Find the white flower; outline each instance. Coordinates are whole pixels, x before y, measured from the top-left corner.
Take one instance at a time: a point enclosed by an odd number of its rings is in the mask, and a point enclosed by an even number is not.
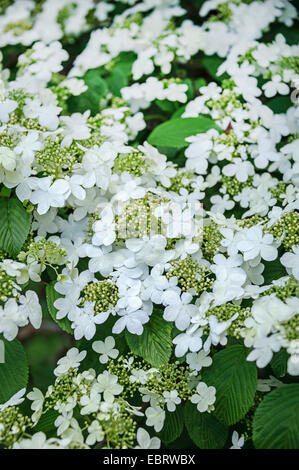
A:
[[[190,317],[198,312],[198,307],[189,303],[192,301],[192,295],[188,293],[183,293],[180,297],[177,293],[173,292],[172,297],[168,296],[167,300],[170,304],[165,309],[163,314],[163,318],[168,321],[174,321],[177,328],[182,331],[186,330],[190,324]]]
[[[34,412],[32,416],[32,418],[33,422],[37,422],[42,412],[44,400],[44,396],[42,392],[37,388],[33,386],[33,391],[27,394],[27,398],[32,401],[31,408]]]
[[[175,352],[176,357],[182,357],[189,350],[192,352],[198,352],[202,347],[202,340],[203,330],[199,329],[194,333],[188,331],[179,335],[174,338],[173,343],[176,345]]]
[[[278,334],[273,334],[272,336],[259,338],[255,340],[253,345],[254,349],[251,351],[247,357],[247,361],[256,361],[256,365],[260,368],[264,368],[271,360],[274,352],[278,352],[281,348],[281,344],[280,339]]]
[[[222,214],[227,210],[232,210],[235,205],[235,203],[229,199],[229,195],[225,195],[222,197],[218,195],[216,195],[211,197],[211,203],[213,204],[211,208],[212,212],[217,212]]]
[[[0,404],[0,412],[7,408],[8,407],[17,406],[21,404],[24,401],[25,397],[24,397],[26,390],[26,388],[23,388],[12,396],[8,401],[3,404]]]
[[[40,328],[42,320],[42,311],[37,294],[33,291],[28,290],[24,295],[20,296],[19,301],[21,305],[20,306],[19,311],[26,315],[31,323],[36,329]]]
[[[0,163],[6,171],[11,171],[15,170],[16,166],[17,157],[14,151],[13,151],[7,147],[1,146],[0,149]]]
[[[191,396],[191,402],[197,405],[197,408],[199,412],[211,412],[214,408],[213,404],[215,403],[216,399],[216,391],[215,387],[211,386],[209,387],[203,382],[199,382],[196,388],[197,393]]]
[[[14,443],[13,445],[13,449],[55,449],[59,448],[59,446],[55,441],[55,439],[47,439],[46,435],[42,432],[37,432],[30,438],[22,439],[19,441]]]
[[[12,112],[17,108],[18,104],[16,101],[8,99],[7,99],[3,101],[0,101],[0,122],[6,122],[9,120],[9,116],[11,112]]]
[[[75,113],[70,116],[62,116],[60,119],[65,125],[62,132],[64,137],[62,142],[62,146],[70,146],[73,140],[82,140],[90,138],[90,130],[86,122],[87,119],[91,111],[87,111],[83,114]]]
[[[236,176],[237,180],[241,182],[243,182],[247,181],[248,177],[254,175],[254,169],[253,165],[249,162],[248,161],[244,161],[240,158],[238,157],[234,159],[234,163],[226,165],[223,169],[223,173],[227,176]]]
[[[54,374],[58,377],[65,375],[68,371],[70,369],[79,367],[80,363],[86,356],[86,351],[84,351],[80,352],[77,348],[72,348],[67,352],[66,356],[58,360],[58,365],[54,371]]]
[[[179,396],[178,397],[178,393],[176,390],[172,390],[171,392],[167,391],[163,392],[163,397],[166,404],[167,408],[169,412],[174,412],[176,408],[176,404],[177,405],[181,403],[181,400]]]
[[[92,349],[96,352],[100,354],[99,361],[103,364],[107,363],[109,359],[110,358],[115,359],[118,355],[119,351],[116,349],[114,349],[115,344],[115,340],[112,336],[108,336],[104,341],[97,341],[92,343]]]
[[[268,98],[275,96],[278,93],[284,95],[288,94],[289,93],[289,89],[288,85],[287,85],[281,81],[281,76],[277,74],[273,76],[271,81],[266,82],[262,87],[264,91],[265,96]]]
[[[38,99],[34,99],[26,98],[25,101],[25,105],[23,109],[25,116],[31,119],[37,118],[40,125],[49,129],[53,131],[58,127],[59,121],[58,115],[62,109],[61,107],[58,107],[53,104],[43,105]]]
[[[207,351],[209,350],[212,344],[215,346],[219,344],[223,345],[227,345],[227,339],[226,334],[228,329],[231,325],[234,320],[238,317],[237,312],[231,319],[223,322],[219,321],[215,315],[209,315],[209,329],[210,327],[209,335],[204,344],[204,350]]]
[[[98,376],[97,381],[98,383],[97,388],[100,393],[103,393],[104,399],[106,401],[113,401],[115,395],[119,395],[122,391],[123,387],[117,383],[119,378],[115,375],[110,374],[108,371],[104,371],[103,373]]]
[[[117,313],[120,317],[113,326],[112,333],[117,334],[121,333],[125,328],[131,333],[141,336],[143,332],[143,325],[149,321],[149,317],[147,313],[141,309],[131,313],[127,313],[125,310],[121,310]]]
[[[273,261],[277,258],[278,254],[277,248],[274,245],[274,239],[273,235],[268,233],[264,234],[261,226],[255,226],[244,230],[243,233],[244,239],[238,242],[237,246],[240,251],[244,253],[244,259],[245,261],[253,259],[260,255],[265,261]]]
[[[159,438],[155,437],[151,438],[149,434],[146,430],[142,428],[138,428],[137,432],[136,437],[138,444],[135,448],[136,449],[159,449],[161,444],[161,442]]]
[[[280,259],[281,264],[286,267],[289,274],[292,274],[299,282],[299,245],[295,245],[292,247],[293,253],[289,252],[284,254]]]
[[[237,431],[234,431],[232,435],[232,443],[233,445],[229,448],[232,449],[240,449],[243,447],[245,439],[244,440],[244,436],[239,437],[239,435]]]
[[[290,355],[289,360],[288,358],[287,369],[289,374],[293,376],[298,376],[299,374],[299,342],[298,338],[293,340],[292,339],[288,345],[287,351]]]
[[[146,419],[147,417],[146,424],[148,426],[153,426],[156,432],[160,432],[162,429],[164,425],[165,417],[166,416],[165,412],[161,407],[157,406],[150,407],[145,410]]]
[[[105,438],[104,433],[102,428],[100,424],[97,420],[94,420],[88,428],[88,434],[89,434],[86,440],[86,443],[91,446],[98,442],[102,441]]]
[[[93,386],[89,394],[87,395],[83,395],[80,399],[80,404],[82,407],[80,411],[81,414],[84,415],[94,413],[98,411],[100,403],[101,403],[101,396],[99,392],[100,392],[96,386]]]
[[[208,351],[202,350],[197,353],[196,352],[190,353],[188,353],[186,357],[186,361],[189,365],[191,370],[194,370],[198,372],[204,367],[209,367],[212,363],[212,359],[209,355],[210,351]]]
[[[96,332],[96,325],[104,323],[110,315],[109,311],[100,313],[95,315],[94,306],[95,302],[85,301],[83,308],[79,308],[69,313],[68,317],[72,322],[72,327],[74,330],[74,334],[76,341],[84,337],[88,340],[91,340],[94,336]]]
[[[11,341],[17,336],[18,332],[18,328],[24,326],[28,324],[28,320],[26,312],[22,312],[14,298],[10,298],[9,300],[5,302],[4,307],[0,306],[0,333],[3,333],[5,339]]]

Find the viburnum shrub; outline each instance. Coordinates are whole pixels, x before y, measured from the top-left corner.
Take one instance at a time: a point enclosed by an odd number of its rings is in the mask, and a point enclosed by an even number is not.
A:
[[[299,392],[299,302],[298,298],[299,262],[299,47],[296,43],[298,24],[294,2],[286,0],[205,0],[120,0],[116,1],[70,0],[2,0],[0,10],[0,238],[0,448],[134,449],[182,448],[298,448]]]

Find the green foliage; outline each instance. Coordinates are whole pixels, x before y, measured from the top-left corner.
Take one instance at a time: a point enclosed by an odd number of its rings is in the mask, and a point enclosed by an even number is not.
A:
[[[54,424],[55,421],[59,415],[57,411],[50,409],[43,415],[41,417],[34,429],[35,432],[42,432],[49,433],[56,430],[56,428]]]
[[[140,336],[134,335],[126,331],[126,340],[130,348],[133,353],[140,356],[147,361],[154,367],[159,367],[167,363],[171,357],[172,347],[172,343],[171,332],[172,328],[171,324],[163,319],[160,313],[154,312],[151,316],[150,321],[144,327],[144,333]]]
[[[223,448],[228,437],[228,427],[224,424],[218,421],[212,413],[199,413],[196,406],[190,402],[187,402],[184,409],[184,418],[186,427],[191,438],[198,447],[202,449],[214,449]]]
[[[282,113],[286,113],[288,109],[292,104],[291,99],[287,96],[283,96],[279,95],[274,98],[270,99],[267,103],[267,105],[271,110],[277,114]]]
[[[79,112],[83,113],[87,110],[90,110],[91,115],[95,115],[100,112],[100,103],[101,99],[105,97],[108,91],[108,86],[105,80],[101,76],[101,69],[99,68],[97,69],[92,69],[87,72],[84,77],[85,84],[88,86],[88,90],[78,96],[72,96],[69,100],[69,108],[71,112]]]
[[[26,211],[22,204],[16,197],[12,198],[0,198],[0,218],[1,222],[0,229],[0,248],[6,251],[10,255],[14,257],[19,253],[29,233],[31,221],[30,216]]]
[[[224,349],[213,356],[213,365],[205,371],[203,375],[203,381],[216,388],[216,394],[215,415],[218,420],[228,425],[231,425],[239,421],[247,412],[253,403],[256,390],[257,380],[257,371],[255,363],[249,362],[246,359],[248,351],[241,345],[235,344]]]
[[[163,429],[158,435],[163,443],[168,444],[174,441],[179,438],[183,431],[184,425],[184,421],[183,410],[181,406],[178,406],[174,412],[166,411],[166,416]]]
[[[286,375],[287,371],[287,362],[289,358],[289,354],[287,353],[285,349],[281,349],[279,352],[275,353],[274,354],[270,364],[274,374],[278,377],[282,377]]]
[[[28,367],[27,358],[23,347],[20,342],[16,339],[10,342],[4,339],[3,339],[5,351],[4,363],[0,363],[0,404],[5,402],[21,389],[27,387],[28,377]]]
[[[201,62],[201,64],[207,71],[212,78],[220,83],[224,78],[228,78],[228,75],[226,74],[219,76],[217,74],[218,69],[223,62],[223,58],[222,60],[218,55],[215,54],[211,56],[206,56],[202,57]]]
[[[148,142],[152,145],[159,147],[166,147],[180,149],[188,146],[188,143],[185,139],[190,136],[193,136],[199,133],[203,133],[212,128],[217,129],[220,133],[220,129],[211,118],[201,116],[197,118],[182,118],[172,119],[156,127],[149,137]]]
[[[129,80],[131,73],[133,63],[136,58],[136,54],[132,53],[124,53],[119,56],[115,65],[112,69],[111,73],[109,73],[106,79],[106,82],[111,92],[116,96],[121,97],[121,89],[129,84]]]
[[[298,449],[299,445],[299,384],[289,384],[278,388],[267,395],[257,409],[254,417],[253,426],[253,441],[256,448],[261,449]]]

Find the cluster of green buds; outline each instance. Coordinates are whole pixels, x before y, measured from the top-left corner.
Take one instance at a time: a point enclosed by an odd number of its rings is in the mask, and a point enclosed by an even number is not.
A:
[[[94,231],[93,227],[94,223],[100,219],[100,218],[99,214],[95,212],[95,213],[90,214],[86,224],[86,228],[85,232],[86,236],[83,240],[83,243],[91,243],[94,235]]]
[[[175,276],[178,280],[178,284],[183,292],[193,289],[199,294],[204,291],[208,291],[212,288],[215,278],[212,272],[205,266],[200,265],[197,260],[191,258],[191,256],[187,256],[187,257],[181,260],[175,261],[171,261],[171,270],[166,273],[167,280]]]
[[[6,272],[6,271],[0,268],[0,304],[5,302],[9,299],[11,298],[15,298],[16,300],[19,298],[21,289],[19,285],[15,282],[14,278],[10,277]]]
[[[292,70],[297,74],[299,74],[299,56],[289,56],[287,57],[282,57],[278,62],[278,64],[282,71],[287,69],[291,69]]]
[[[295,314],[292,318],[287,321],[281,322],[278,327],[282,334],[289,342],[294,341],[299,341],[299,314]]]
[[[6,408],[0,412],[0,443],[6,448],[11,448],[15,442],[22,438],[25,434],[27,429],[32,426],[31,420],[20,412],[19,407],[13,406]]]
[[[13,132],[12,131],[12,130],[8,128],[0,134],[0,147],[6,147],[12,150],[14,149],[18,142],[18,137],[17,133]]]
[[[83,153],[74,142],[68,147],[61,147],[61,137],[57,136],[54,139],[49,137],[46,139],[44,148],[40,151],[36,153],[35,157],[37,164],[36,171],[41,172],[43,176],[51,175],[55,178],[60,178],[74,170],[76,164],[81,160]]]
[[[238,97],[237,93],[234,91],[227,91],[231,89],[227,87],[226,93],[222,93],[222,95],[217,99],[210,99],[206,104],[210,109],[215,110],[221,110],[225,113],[223,114],[228,116],[232,109],[242,108],[242,104]],[[239,140],[236,134],[231,132],[227,133],[221,134],[221,138],[218,143],[223,143],[226,145],[230,145],[237,146]]]
[[[155,216],[155,211],[161,204],[169,202],[166,199],[158,195],[148,192],[143,198],[130,200],[125,204],[121,214],[115,216],[118,234],[117,241],[134,238],[140,238],[154,234],[163,234],[163,225],[161,219]]]
[[[287,251],[292,249],[293,246],[299,244],[299,213],[295,211],[291,211],[282,215],[280,221],[276,223],[269,228],[266,228],[265,231],[272,234],[274,238],[279,239],[283,236],[282,244]]]
[[[228,335],[234,337],[238,339],[242,337],[242,331],[244,328],[244,321],[250,316],[251,310],[249,307],[245,308],[231,303],[228,303],[221,305],[208,310],[206,314],[208,317],[212,315],[216,317],[219,322],[225,322],[229,320],[236,314],[239,316],[233,321],[231,325],[228,329]],[[208,330],[209,326],[206,326],[205,329]]]
[[[23,34],[24,32],[29,30],[32,29],[32,22],[28,20],[23,19],[18,21],[12,22],[6,25],[4,29],[4,32],[12,32],[14,36],[19,36]]]
[[[114,413],[110,413],[109,418],[103,417],[105,419],[100,419],[99,421],[105,437],[104,442],[105,448],[112,449],[128,449],[133,448],[136,440],[136,432],[137,424],[127,407],[127,403],[121,399],[117,399],[116,402],[118,406],[118,410]]]
[[[58,245],[53,241],[42,237],[35,241],[31,242],[28,247],[26,253],[25,251],[21,251],[18,256],[19,260],[23,262],[27,262],[29,264],[36,262],[40,264],[40,276],[45,266],[48,266],[52,268],[58,277],[58,272],[56,266],[65,263],[67,256],[66,250]]]
[[[23,108],[25,104],[25,99],[34,97],[28,93],[21,90],[14,90],[9,92],[8,97],[13,100],[17,102],[17,108],[10,114],[8,123],[11,125],[19,124],[20,126],[25,128],[29,130],[38,130],[42,132],[47,132],[46,128],[40,125],[37,118],[29,118],[25,117],[23,112]]]
[[[56,22],[60,25],[61,29],[65,35],[65,26],[66,22],[70,17],[77,7],[76,3],[74,2],[73,2],[62,7],[59,11],[57,15]]]
[[[94,309],[94,314],[97,315],[101,313],[109,311],[115,307],[119,299],[118,293],[118,289],[115,283],[112,280],[106,279],[102,281],[93,282],[86,285],[82,291],[81,296],[83,306],[85,301],[95,302]]]
[[[284,182],[279,182],[274,186],[276,187],[271,188],[270,191],[274,199],[275,198],[280,203],[281,203],[285,200],[281,197],[286,194],[286,189],[287,191],[288,184]]]
[[[223,237],[221,234],[217,225],[213,220],[208,225],[204,225],[202,234],[201,247],[203,254],[204,258],[208,260],[208,261],[212,261],[214,256],[220,247],[221,241]],[[196,242],[196,240],[193,241]]]
[[[142,153],[135,151],[137,152],[133,152],[126,154],[119,154],[114,161],[113,172],[117,172],[121,173],[123,172],[127,172],[135,176],[135,177],[139,177],[143,175],[149,169],[149,165]]]
[[[226,193],[233,197],[240,193],[245,187],[251,187],[253,186],[252,182],[254,177],[250,176],[249,176],[246,182],[240,182],[235,176],[231,177],[230,177],[223,175],[221,179],[222,184],[222,188],[224,189]]]
[[[76,378],[78,374],[78,369],[74,368],[70,368],[67,373],[62,376],[57,378],[54,385],[49,387],[45,396],[44,405],[43,407],[45,412],[53,408],[57,409],[61,403],[65,403],[72,397],[79,392],[79,388],[76,382]],[[76,397],[77,400],[77,394]]]
[[[147,391],[157,396],[161,397],[160,406],[164,407],[163,393],[170,391],[176,391],[179,398],[184,401],[188,399],[192,396],[192,385],[193,373],[189,367],[177,361],[175,362],[166,364],[159,368],[151,374],[149,374],[148,379],[145,386]]]
[[[275,294],[280,300],[284,301],[288,298],[294,297],[298,297],[299,295],[299,284],[298,282],[294,277],[290,276],[286,283],[283,285],[273,285],[268,289],[259,295],[262,296],[267,296],[273,294]]]
[[[244,228],[250,228],[259,224],[264,221],[264,219],[258,215],[256,214],[252,216],[247,218],[237,220],[236,222],[239,227]]]
[[[109,359],[107,364],[107,368],[110,374],[118,376],[118,383],[123,386],[123,390],[122,395],[127,396],[133,397],[140,385],[137,381],[130,381],[130,370],[144,371],[146,373],[150,369],[150,365],[145,361],[141,358],[133,354],[128,354],[126,355],[122,355],[115,359]]]
[[[185,189],[189,192],[187,193],[192,193],[194,190],[192,184],[192,183],[195,179],[195,175],[193,171],[189,170],[182,169],[178,169],[177,174],[173,177],[171,179],[171,184],[169,188],[168,189],[169,191],[173,191],[179,194],[181,189]]]

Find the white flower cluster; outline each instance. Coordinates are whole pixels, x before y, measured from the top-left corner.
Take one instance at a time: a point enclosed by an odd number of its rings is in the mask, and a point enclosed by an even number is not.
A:
[[[227,346],[248,348],[246,360],[267,371],[275,368],[274,359],[283,354],[286,374],[299,376],[299,63],[299,47],[278,31],[267,40],[272,23],[283,25],[282,32],[293,25],[297,13],[290,0],[204,1],[196,15],[178,0],[60,1],[7,0],[0,5],[0,113],[0,216],[3,221],[0,232],[0,336],[12,342],[25,326],[41,328],[44,296],[51,316],[75,341],[75,345],[59,360],[54,371],[57,380],[44,393],[36,386],[28,395],[33,415],[25,418],[19,408],[26,392],[24,388],[0,406],[0,446],[12,448],[122,448],[155,449],[160,447],[167,416],[184,406],[200,413],[217,413],[218,386],[206,379],[217,362],[213,354],[222,354]],[[272,376],[258,381],[254,402],[243,422],[247,425],[262,394],[285,385]],[[55,410],[54,437],[49,438],[42,431],[31,434],[40,419]],[[10,47],[22,45],[11,73],[5,68]],[[232,433],[232,449],[241,449],[247,437],[238,430]],[[22,215],[28,226],[22,242]],[[80,43],[75,56],[72,52],[78,38]],[[159,344],[168,333],[167,344]]]
[[[163,307],[163,317],[179,330],[174,342],[176,357],[199,354],[214,345],[226,345],[228,335],[244,338],[245,345],[253,349],[248,358],[264,368],[274,353],[285,347],[290,355],[288,370],[293,375],[299,374],[298,306],[295,289],[287,286],[298,283],[298,135],[299,103],[291,103],[286,112],[277,114],[262,101],[277,94],[286,95],[298,77],[298,47],[288,45],[280,33],[270,45],[259,41],[263,32],[274,19],[291,26],[296,11],[288,1],[274,0],[246,3],[234,1],[225,9],[220,2],[206,1],[200,12],[202,18],[218,7],[227,13],[226,20],[211,17],[200,26],[184,19],[175,27],[175,19],[185,16],[178,0],[130,2],[131,6],[113,18],[111,25],[94,29],[83,52],[77,56],[68,76],[55,82],[69,56],[59,41],[64,35],[76,35],[93,27],[85,22],[93,2],[42,2],[41,11],[34,10],[34,2],[21,0],[7,7],[1,21],[1,43],[32,45],[18,60],[16,77],[9,82],[7,73],[2,73],[0,111],[0,181],[7,188],[15,190],[16,196],[33,210],[32,243],[37,246],[42,236],[45,242],[36,259],[31,248],[16,261],[4,256],[1,266],[7,275],[17,280],[22,276],[37,283],[46,265],[65,266],[55,282],[57,319],[69,318],[76,339],[93,339],[98,325],[115,315],[113,334],[125,331],[141,336],[156,306]],[[209,116],[218,127],[187,137],[186,166],[179,168],[147,142],[139,146],[134,140],[145,127],[144,115],[138,110],[147,108],[155,100],[186,103],[188,86],[179,79],[164,79],[180,63],[185,63],[200,50],[209,55],[216,53],[225,59],[217,75],[227,74],[221,84],[213,82],[200,87],[195,98],[183,110],[182,118]],[[90,111],[66,113],[61,93],[80,98],[89,90],[81,76],[89,69],[112,63],[120,53],[131,51],[137,55],[132,67],[133,84],[122,88],[122,99],[108,96],[98,106],[99,112],[91,117]],[[41,322],[39,308],[18,306],[16,300],[3,298],[5,304],[1,307],[0,330],[10,340],[29,319],[37,328]],[[98,21],[106,21],[113,7],[102,1],[93,12]],[[279,267],[281,279],[265,276],[270,269],[273,262]],[[155,69],[160,71],[162,79],[150,76],[143,82],[143,76],[152,75]],[[35,304],[35,296],[29,290],[30,302]],[[47,24],[47,39],[43,37],[45,20]]]
[[[153,427],[156,432],[162,431],[167,411],[173,413],[181,402],[182,390],[172,390],[158,393],[157,389],[164,386],[163,379],[163,371],[156,368],[147,368],[132,356],[127,359],[121,357],[117,360],[119,353],[111,336],[103,341],[93,342],[93,349],[101,354],[100,362],[106,362],[110,358],[110,367],[117,366],[117,361],[121,361],[117,376],[108,369],[99,374],[93,369],[79,371],[80,364],[86,357],[86,352],[73,348],[68,351],[65,357],[59,359],[55,370],[56,380],[54,384],[49,386],[45,394],[35,387],[26,396],[31,402],[32,417],[25,422],[21,414],[15,415],[14,425],[10,428],[10,412],[12,416],[25,399],[26,388],[21,390],[10,398],[6,403],[0,405],[0,439],[6,441],[10,440],[12,449],[32,448],[37,449],[56,448],[81,449],[95,446],[105,448],[105,443],[109,444],[109,448],[118,448],[155,449],[160,448],[160,439],[156,437],[151,438],[148,432],[141,427],[137,427],[136,419],[143,417],[146,421],[146,426]],[[215,397],[215,388],[197,380],[196,393],[192,394],[192,389],[196,386],[187,381],[193,376],[183,373],[189,388],[187,395],[201,413],[210,412],[214,409]],[[54,423],[57,437],[48,438],[43,432],[34,432],[34,428],[43,416],[53,410],[57,416]],[[127,375],[128,384],[141,394],[142,406],[133,406],[127,396],[129,389],[119,383]],[[33,435],[30,439],[25,434],[26,428],[33,428]],[[125,376],[121,371],[122,367],[126,372]],[[171,372],[167,379],[171,380]]]

